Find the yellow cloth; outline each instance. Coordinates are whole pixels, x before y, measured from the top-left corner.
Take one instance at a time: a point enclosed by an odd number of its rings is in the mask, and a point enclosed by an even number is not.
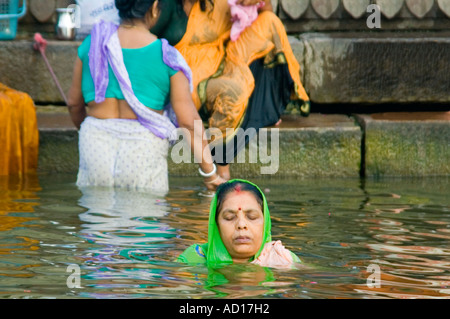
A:
[[[253,61],[264,57],[266,66],[272,63],[287,63],[295,88],[291,95],[293,99],[309,101],[309,98],[300,80],[300,67],[292,51],[284,26],[280,20],[273,12],[265,11],[260,13],[258,17],[250,27],[246,28],[237,41],[230,41],[230,31],[232,26],[230,9],[227,0],[215,0],[213,7],[207,0],[205,12],[201,11],[199,2],[195,3],[190,14],[185,35],[175,46],[184,57],[192,70],[194,86],[193,98],[198,111],[203,105],[211,115],[209,122],[210,127],[220,128],[225,138],[226,128],[237,128],[242,120],[249,99],[254,89],[254,78],[249,66]]]
[[[0,83],[0,175],[6,175],[30,173],[37,171],[38,159],[39,137],[36,112],[34,102],[28,94],[14,90]]]

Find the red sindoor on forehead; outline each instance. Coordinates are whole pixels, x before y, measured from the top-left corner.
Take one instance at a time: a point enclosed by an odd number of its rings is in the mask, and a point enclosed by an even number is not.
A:
[[[242,190],[242,186],[238,184],[238,185],[235,186],[234,190],[238,193],[240,193]]]
[[[242,189],[242,186],[238,184],[239,185],[236,185],[234,189],[236,193],[241,193]],[[242,208],[240,207],[238,207],[238,210],[242,210]]]

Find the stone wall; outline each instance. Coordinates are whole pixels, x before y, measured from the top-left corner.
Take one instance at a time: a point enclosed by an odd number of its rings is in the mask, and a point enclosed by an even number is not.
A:
[[[374,4],[378,5],[381,13],[381,31],[400,30],[450,30],[450,0],[271,0],[274,10],[283,21],[289,33],[295,33],[313,31],[353,31],[357,30],[364,31],[369,31],[366,22],[372,11],[368,10],[368,6]],[[55,9],[65,7],[76,2],[73,0],[28,0],[28,13],[21,21],[22,26],[27,30],[34,28],[51,31],[56,20]]]
[[[286,27],[294,53],[300,64],[303,84],[313,103],[324,104],[351,103],[355,104],[420,103],[450,103],[450,15],[450,0],[271,0],[276,11]],[[55,9],[73,4],[75,0],[28,0],[28,14],[20,21],[18,38],[14,41],[0,42],[0,82],[30,94],[37,104],[64,103],[41,56],[32,49],[32,33],[41,32],[48,41],[47,56],[64,90],[69,90],[73,63],[76,56],[77,41],[58,41],[54,39]],[[369,28],[366,22],[373,12],[366,9],[373,4],[379,5],[380,28]],[[25,68],[28,72],[16,72]]]
[[[402,30],[435,30],[450,29],[450,0],[274,0],[273,3],[276,6],[278,14],[285,24],[288,31],[292,33],[310,31],[353,31],[357,30],[364,31],[370,31],[366,23],[367,19],[374,11],[368,9],[369,5],[376,4],[380,9],[381,27],[379,31]]]

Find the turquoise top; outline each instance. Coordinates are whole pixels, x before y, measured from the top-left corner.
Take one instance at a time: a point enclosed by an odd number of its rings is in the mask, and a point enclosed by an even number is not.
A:
[[[159,39],[144,47],[134,49],[122,48],[124,63],[130,79],[132,88],[139,101],[146,106],[156,110],[161,110],[170,102],[170,77],[179,72],[164,64],[162,54],[162,43]],[[91,36],[87,36],[78,49],[78,55],[82,62],[82,82],[81,87],[84,100],[88,103],[95,100],[95,93],[94,82],[91,75],[89,65],[89,51],[91,43]],[[118,82],[110,65],[108,67],[109,81],[105,96],[107,98],[125,99]]]

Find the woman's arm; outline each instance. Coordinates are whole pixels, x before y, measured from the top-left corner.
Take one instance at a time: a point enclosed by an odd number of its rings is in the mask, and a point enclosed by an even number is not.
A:
[[[69,90],[68,97],[68,108],[71,119],[75,126],[79,129],[82,123],[86,116],[86,109],[85,102],[83,98],[81,89],[82,69],[82,61],[77,56],[75,63],[73,73],[72,84]]]
[[[187,131],[184,136],[190,146],[196,160],[204,173],[209,173],[213,171],[214,167],[211,154],[207,140],[204,138],[205,134],[203,123],[193,102],[189,87],[189,82],[185,75],[180,71],[171,77],[171,100],[172,106],[176,115],[179,126]],[[209,177],[205,178],[204,182],[208,189],[215,190],[217,186],[226,181],[216,173]]]

